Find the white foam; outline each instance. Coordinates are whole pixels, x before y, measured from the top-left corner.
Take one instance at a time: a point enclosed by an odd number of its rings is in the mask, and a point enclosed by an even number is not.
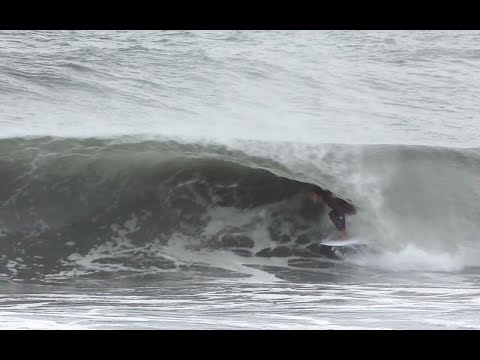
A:
[[[57,329],[72,330],[80,330],[87,329],[88,327],[75,324],[69,324],[62,322],[53,320],[37,319],[33,319],[27,316],[25,319],[20,318],[19,314],[15,313],[1,312],[0,317],[2,318],[2,322],[0,324],[0,329],[5,330],[11,329],[26,330],[35,330],[39,329],[44,330],[53,330]]]
[[[282,281],[270,273],[257,269],[253,268],[247,265],[273,266],[282,267],[288,267],[288,261],[284,258],[273,258],[243,257],[235,254],[228,250],[190,250],[184,247],[185,243],[181,241],[171,241],[168,246],[162,247],[162,256],[167,255],[174,258],[179,262],[186,264],[202,264],[227,270],[246,275],[250,275],[248,282],[275,282]]]
[[[480,250],[468,248],[459,248],[453,252],[441,251],[435,251],[431,249],[424,249],[413,243],[409,243],[400,250],[396,251],[384,250],[378,253],[363,253],[346,258],[347,261],[360,265],[394,271],[425,271],[441,271],[452,272],[459,271],[469,266],[477,266],[480,262]]]

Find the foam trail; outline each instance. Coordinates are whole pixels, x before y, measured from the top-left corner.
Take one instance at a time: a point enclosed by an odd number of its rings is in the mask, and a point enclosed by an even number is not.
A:
[[[478,266],[480,257],[480,249],[460,247],[455,251],[450,252],[427,249],[422,248],[417,245],[412,243],[407,243],[400,251],[392,251],[386,250],[373,254],[364,253],[355,255],[347,258],[347,261],[358,265],[390,271],[429,271],[458,272],[470,266]]]
[[[251,275],[246,279],[241,279],[240,282],[259,283],[267,283],[282,282],[283,280],[268,272],[253,268],[247,265],[275,266],[280,267],[288,267],[287,260],[283,259],[246,258],[233,254],[232,252],[220,250],[214,251],[193,251],[186,249],[178,242],[163,248],[162,253],[175,258],[178,264],[204,264],[208,266],[215,267],[246,275]]]

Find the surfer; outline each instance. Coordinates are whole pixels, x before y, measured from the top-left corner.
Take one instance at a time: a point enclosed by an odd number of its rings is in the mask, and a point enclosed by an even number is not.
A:
[[[329,213],[330,219],[335,226],[339,231],[342,240],[348,240],[348,235],[346,228],[345,215],[350,214],[355,214],[356,210],[353,205],[341,199],[336,197],[328,190],[324,190],[318,186],[314,186],[310,191],[309,195],[314,204],[324,202],[332,209]]]

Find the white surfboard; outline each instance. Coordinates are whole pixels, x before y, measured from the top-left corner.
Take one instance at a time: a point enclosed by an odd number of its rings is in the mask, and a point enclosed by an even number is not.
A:
[[[345,246],[360,245],[364,245],[368,243],[367,241],[361,239],[355,238],[349,238],[351,239],[343,240],[327,240],[323,242],[320,242],[321,245],[334,246]]]

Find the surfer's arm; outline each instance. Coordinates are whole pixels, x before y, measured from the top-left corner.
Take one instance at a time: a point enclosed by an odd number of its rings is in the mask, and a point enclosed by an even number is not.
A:
[[[342,204],[342,200],[336,199],[330,203],[332,209],[333,214],[330,214],[330,218],[337,228],[339,230],[340,234],[342,240],[346,240],[349,238],[348,234],[346,230],[346,222],[345,220],[346,216],[346,212],[347,212]]]
[[[345,214],[346,213],[341,212],[339,213],[333,209],[333,210],[329,212],[329,215],[330,219],[340,233],[343,240],[348,239],[348,235],[346,231]]]

